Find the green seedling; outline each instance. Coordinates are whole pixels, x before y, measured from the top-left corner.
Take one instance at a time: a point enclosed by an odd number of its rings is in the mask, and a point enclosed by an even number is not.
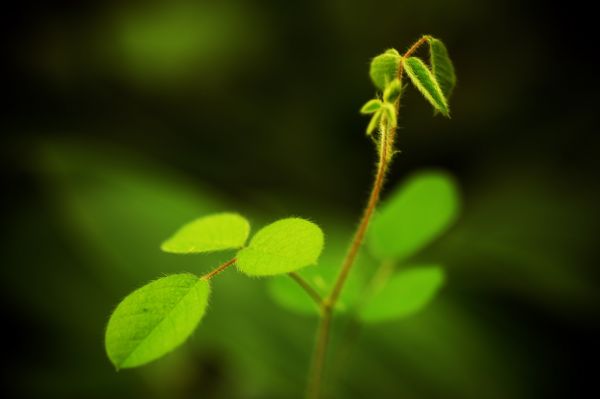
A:
[[[405,262],[434,240],[455,221],[458,210],[458,194],[452,179],[443,173],[431,171],[415,175],[378,208],[381,192],[391,161],[397,152],[395,143],[401,98],[406,88],[405,80],[409,81],[433,107],[434,113],[450,117],[449,100],[456,82],[454,68],[444,44],[439,40],[426,34],[402,54],[391,48],[373,59],[370,68],[370,76],[377,90],[377,96],[362,107],[360,113],[372,116],[367,126],[367,134],[376,144],[378,162],[371,193],[346,255],[326,262],[339,262],[340,267],[323,269],[318,261],[324,246],[324,234],[316,224],[301,218],[290,218],[279,220],[262,228],[250,238],[250,223],[241,214],[223,213],[205,216],[186,224],[162,244],[161,249],[168,253],[189,255],[222,251],[236,251],[231,259],[202,276],[186,273],[166,276],[139,288],[124,299],[113,312],[106,329],[105,344],[108,357],[117,369],[137,367],[157,359],[181,345],[194,331],[204,316],[210,296],[212,278],[234,265],[240,273],[253,277],[273,277],[269,289],[275,300],[284,306],[299,311],[318,315],[320,320],[307,386],[307,398],[315,399],[321,396],[324,366],[326,360],[334,313],[350,313],[358,323],[373,323],[399,319],[416,313],[430,302],[445,280],[443,269],[437,264],[414,265]],[[372,259],[379,263],[367,271],[368,278],[354,271],[358,253],[365,241]],[[425,45],[429,50],[428,63],[415,55]],[[394,271],[396,264],[404,265],[400,271]],[[353,289],[344,292],[346,285]]]

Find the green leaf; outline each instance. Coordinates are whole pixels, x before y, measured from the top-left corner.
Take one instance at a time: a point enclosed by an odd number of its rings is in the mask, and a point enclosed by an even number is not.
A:
[[[247,247],[239,251],[236,264],[239,270],[248,275],[255,276],[268,276],[291,272],[316,263],[324,245],[324,239],[322,231],[316,224],[300,218],[287,218],[275,222],[265,227],[256,233]]]
[[[394,103],[400,96],[402,91],[402,87],[401,83],[399,79],[396,78],[390,82],[386,87],[383,95],[384,101],[390,103]]]
[[[180,229],[170,238],[162,244],[161,249],[166,252],[181,254],[201,253],[231,249],[236,249],[241,247],[246,243],[250,228],[248,221],[240,215],[233,213],[221,213],[203,217],[195,220],[185,225]]]
[[[447,173],[430,171],[420,173],[413,176],[387,199],[382,205],[379,212],[375,215],[368,233],[368,243],[371,253],[380,259],[405,259],[420,250],[444,232],[456,219],[459,207],[459,195],[453,179]]]
[[[422,60],[416,57],[411,57],[403,59],[404,68],[412,82],[415,86],[431,104],[433,107],[443,115],[447,117],[449,116],[449,109],[446,100],[438,83],[432,73]]]
[[[152,282],[138,289],[129,295],[119,304],[109,320],[105,337],[105,344],[108,357],[117,369],[134,367],[142,365],[158,358],[171,351],[184,342],[197,326],[205,312],[210,291],[209,282],[191,274],[178,274],[165,277]]]
[[[438,83],[447,102],[448,102],[456,83],[456,79],[455,70],[446,48],[442,41],[431,36],[428,40],[430,51],[430,61],[432,72]]]
[[[438,266],[428,266],[424,267],[417,267],[404,270],[393,276],[381,290],[372,296],[360,311],[360,318],[366,322],[379,322],[392,320],[407,317],[416,313],[422,309],[432,300],[444,281],[444,271]]]
[[[374,113],[378,110],[379,110],[382,104],[381,100],[377,99],[371,99],[365,104],[363,106],[360,111],[361,114],[370,114]]]
[[[381,121],[382,116],[382,114],[383,116],[381,107],[379,110],[374,113],[368,125],[366,130],[367,136],[371,136],[373,132],[378,129]]]
[[[384,90],[388,83],[392,81],[396,78],[401,60],[400,54],[394,49],[389,49],[384,53],[375,57],[372,61],[370,67],[370,77],[377,88]]]

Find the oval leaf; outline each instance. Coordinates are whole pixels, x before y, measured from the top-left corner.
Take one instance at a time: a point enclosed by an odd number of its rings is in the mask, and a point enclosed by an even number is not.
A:
[[[447,102],[448,102],[456,83],[456,79],[455,70],[452,62],[449,57],[446,47],[441,40],[432,37],[428,39],[430,51],[430,62],[433,74],[438,83]]]
[[[161,249],[166,252],[184,254],[200,253],[241,248],[246,242],[250,229],[248,221],[240,215],[233,213],[221,213],[203,217],[195,220],[185,225],[180,229],[170,238],[162,244]]]
[[[324,240],[322,231],[316,224],[300,218],[287,218],[275,222],[265,227],[255,234],[249,245],[238,253],[236,263],[239,270],[246,274],[254,276],[267,276],[291,272],[309,265],[315,264],[323,248]]]
[[[392,277],[382,289],[371,298],[360,310],[360,316],[363,321],[368,322],[380,322],[403,318],[414,314],[422,309],[432,300],[444,281],[444,271],[438,266],[429,266],[425,267],[418,267],[405,270]]]
[[[375,216],[368,233],[368,243],[371,253],[381,260],[392,259],[401,260],[413,255],[435,239],[453,223],[457,216],[459,205],[459,195],[453,179],[445,173],[432,171],[420,173],[412,177],[396,191],[382,204],[381,209]]]
[[[400,54],[394,49],[389,49],[384,53],[375,57],[372,61],[370,67],[370,77],[377,88],[384,90],[389,82],[392,82],[397,76],[401,58]]]
[[[164,355],[183,343],[196,327],[204,315],[210,290],[209,282],[191,274],[176,274],[159,279],[140,288],[129,295],[119,304],[109,320],[105,337],[105,345],[108,356],[117,369],[135,367],[147,363]]]
[[[432,73],[422,60],[416,57],[411,57],[403,59],[404,69],[414,85],[432,105],[436,111],[440,112],[444,116],[449,116],[449,109],[446,100],[438,83]]]

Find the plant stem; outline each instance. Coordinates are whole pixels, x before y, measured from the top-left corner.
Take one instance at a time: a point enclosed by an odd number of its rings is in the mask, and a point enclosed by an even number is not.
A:
[[[200,277],[203,278],[201,279],[209,280],[216,275],[220,273],[227,268],[235,263],[237,259],[235,258],[234,258],[222,264],[213,270],[206,274]]]
[[[342,264],[341,269],[330,294],[321,302],[321,317],[316,340],[317,340],[313,356],[308,384],[307,399],[319,399],[321,392],[321,385],[323,377],[326,355],[333,315],[333,310],[362,244],[371,219],[377,205],[394,150],[394,145],[396,133],[396,127],[390,127],[386,125],[382,127],[379,145],[379,157],[377,170],[369,198],[358,227],[354,234],[350,247]],[[425,35],[418,40],[403,54],[403,58],[409,57],[417,51],[419,47],[429,40],[431,36]],[[397,75],[401,83],[403,76],[403,63],[400,62]],[[396,114],[399,114],[400,98],[395,103]]]
[[[379,158],[377,170],[370,196],[355,234],[331,293],[323,302],[321,309],[322,314],[317,335],[317,341],[313,357],[307,395],[307,399],[319,399],[326,355],[334,306],[338,300],[345,282],[361,246],[370,221],[379,199],[391,157],[389,152],[392,147],[388,140],[393,137],[395,129],[384,127],[380,139]]]
[[[322,304],[323,300],[320,294],[303,278],[299,274],[295,272],[287,273],[300,287],[304,289],[309,296],[314,300],[319,308]]]

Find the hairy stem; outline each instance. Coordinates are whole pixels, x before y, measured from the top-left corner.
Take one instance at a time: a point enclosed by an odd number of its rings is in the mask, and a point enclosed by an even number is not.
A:
[[[428,41],[430,37],[429,35],[424,35],[418,40],[403,54],[402,58],[407,58],[413,55],[420,47],[422,45]],[[404,70],[402,62],[400,62],[397,75],[399,80],[402,81],[403,71]]]
[[[319,307],[322,305],[323,300],[320,294],[303,278],[296,272],[292,272],[287,274],[314,300]]]
[[[234,258],[224,263],[219,266],[201,277],[202,279],[209,280],[216,275],[220,273],[235,263],[237,259],[235,258]]]

